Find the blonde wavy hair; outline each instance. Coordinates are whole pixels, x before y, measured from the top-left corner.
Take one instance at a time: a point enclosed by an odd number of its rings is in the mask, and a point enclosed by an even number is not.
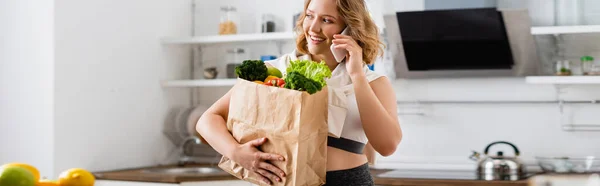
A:
[[[382,56],[384,44],[380,40],[379,35],[379,31],[370,14],[368,11],[364,0],[336,0],[337,9],[349,29],[349,35],[357,41],[358,45],[362,48],[363,54],[363,61],[369,65],[373,63],[378,56]],[[305,0],[304,9],[296,23],[296,32],[298,36],[296,41],[297,45],[297,51],[303,54],[308,54],[307,40],[303,30],[303,23],[306,16],[306,11],[311,1],[312,0]]]

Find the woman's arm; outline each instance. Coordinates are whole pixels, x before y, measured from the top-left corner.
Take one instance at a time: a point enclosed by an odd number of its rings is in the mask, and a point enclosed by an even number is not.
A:
[[[377,79],[369,83],[363,72],[361,75],[353,76],[352,79],[358,107],[363,128],[372,147],[383,156],[388,156],[394,153],[402,138],[402,132],[398,121],[396,108],[397,110],[395,94],[390,82],[385,76]]]
[[[266,153],[260,151],[256,148],[266,142],[266,138],[261,138],[250,141],[244,144],[239,144],[227,129],[226,124],[226,118],[228,118],[229,106],[231,94],[231,89],[226,94],[213,104],[200,118],[196,125],[196,129],[200,134],[217,152],[239,164],[246,169],[254,172],[262,176],[264,182],[268,184],[276,182],[281,182],[285,174],[282,170],[266,161],[285,161],[282,156],[274,154]]]
[[[374,149],[384,156],[388,156],[394,153],[402,138],[402,132],[397,119],[396,102],[395,94],[391,84],[386,76],[379,78],[369,83],[366,77],[363,58],[362,49],[358,44],[351,36],[336,34],[334,37],[333,44],[336,44],[336,48],[346,49],[348,51],[347,60],[345,66],[352,80],[359,112],[363,128],[370,143]]]
[[[230,100],[231,92],[233,90],[229,90],[225,95],[218,100],[208,109],[203,113],[198,122],[196,126],[197,130],[204,139],[218,152],[226,157],[231,158],[235,147],[241,145],[235,140],[226,127],[226,118],[228,118],[228,108]]]

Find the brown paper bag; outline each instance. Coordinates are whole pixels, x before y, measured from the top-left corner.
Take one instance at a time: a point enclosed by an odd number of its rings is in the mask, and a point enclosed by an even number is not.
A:
[[[299,186],[305,186],[324,185],[326,176],[327,148],[328,125],[327,127],[328,110],[327,106],[328,96],[327,86],[313,95],[303,92],[282,88],[265,86],[238,78],[231,95],[227,127],[237,141],[241,144],[263,137],[269,138],[260,148],[263,152],[279,154],[285,158],[285,162],[278,161],[272,163],[283,170],[287,174],[282,182],[274,182],[274,185]],[[258,175],[227,158],[223,157],[219,163],[219,167],[240,179],[259,185],[265,185]]]

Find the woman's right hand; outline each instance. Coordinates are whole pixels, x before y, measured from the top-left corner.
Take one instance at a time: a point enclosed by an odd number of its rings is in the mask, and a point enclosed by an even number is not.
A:
[[[281,182],[283,177],[285,177],[285,173],[277,167],[265,161],[285,161],[283,157],[280,155],[273,154],[261,152],[256,148],[258,147],[266,142],[266,138],[260,138],[248,142],[237,147],[234,151],[233,156],[231,159],[235,162],[239,164],[246,169],[254,172],[262,176],[263,181],[268,184],[272,184],[274,182]]]

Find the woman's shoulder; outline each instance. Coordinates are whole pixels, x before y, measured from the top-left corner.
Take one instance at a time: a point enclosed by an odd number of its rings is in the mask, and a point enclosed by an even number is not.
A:
[[[363,67],[363,69],[365,73],[366,79],[367,77],[368,82],[371,82],[378,79],[382,77],[384,77],[384,76],[376,72],[371,69],[365,64]]]

